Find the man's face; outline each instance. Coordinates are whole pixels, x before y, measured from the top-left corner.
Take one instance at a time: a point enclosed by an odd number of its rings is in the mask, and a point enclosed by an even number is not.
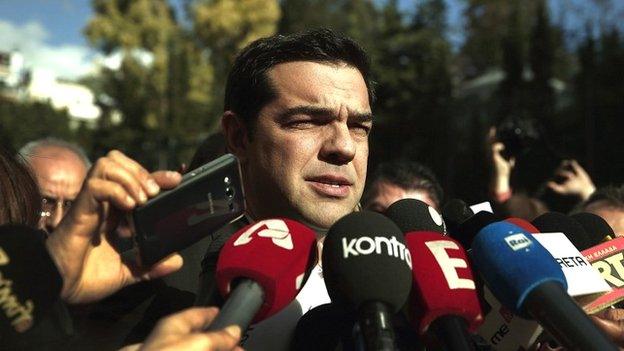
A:
[[[374,195],[365,205],[366,209],[382,213],[393,203],[402,199],[416,199],[424,202],[428,205],[439,211],[439,209],[426,191],[419,189],[415,189],[407,190],[397,185],[387,181],[380,180],[374,182],[371,190]]]
[[[42,197],[44,205],[43,212],[46,214],[42,216],[40,223],[40,227],[50,232],[54,230],[62,218],[64,213],[76,197],[86,176],[87,170],[84,164],[79,157],[72,152],[66,149],[58,147],[46,146],[37,149],[35,154],[30,157],[29,162],[37,181]]]
[[[354,210],[361,196],[366,175],[368,152],[368,137],[372,124],[372,118],[367,89],[361,73],[351,66],[308,62],[292,62],[277,65],[267,73],[277,95],[274,100],[262,108],[254,125],[253,133],[245,150],[242,160],[246,191],[250,215],[256,219],[279,216],[289,217],[323,228],[328,228],[338,219]]]

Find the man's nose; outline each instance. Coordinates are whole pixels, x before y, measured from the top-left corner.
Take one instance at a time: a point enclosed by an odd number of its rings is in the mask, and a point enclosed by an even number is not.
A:
[[[321,157],[327,162],[340,165],[349,163],[355,157],[356,149],[356,145],[346,123],[331,125],[331,131],[324,140],[321,150]]]

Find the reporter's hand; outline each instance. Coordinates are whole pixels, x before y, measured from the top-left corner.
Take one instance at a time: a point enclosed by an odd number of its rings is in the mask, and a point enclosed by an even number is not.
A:
[[[125,262],[111,244],[110,240],[123,211],[130,211],[139,204],[145,203],[149,197],[153,197],[163,189],[173,188],[181,181],[181,174],[162,171],[149,174],[140,164],[115,150],[108,153],[106,157],[100,158],[91,169],[72,207],[55,230],[45,242],[64,280],[61,296],[68,303],[84,303],[96,301],[113,293],[123,287],[136,282],[163,276],[179,269],[182,264],[182,258],[177,254],[171,256],[148,269],[139,267],[136,262]]]
[[[511,173],[515,165],[515,158],[506,159],[502,154],[504,152],[505,148],[504,144],[496,139],[496,127],[490,127],[487,138],[487,145],[488,157],[493,172],[490,187],[490,192],[493,194],[503,194],[511,191],[510,184]]]
[[[159,322],[143,344],[139,349],[141,351],[164,350],[205,350],[212,351],[241,350],[243,349],[237,346],[242,332],[238,326],[230,326],[222,330],[207,332],[203,331],[204,327],[210,324],[217,314],[219,310],[213,307],[209,308],[199,308],[191,308],[164,318]]]
[[[590,316],[596,325],[607,334],[608,337],[622,350],[624,350],[624,309],[615,308],[617,309],[608,308],[596,314]]]
[[[555,172],[555,175],[563,178],[563,183],[558,183],[554,181],[550,181],[546,184],[550,189],[557,193],[564,195],[572,195],[577,196],[584,200],[588,199],[591,194],[596,190],[596,188],[588,173],[584,170],[576,160],[564,160]]]

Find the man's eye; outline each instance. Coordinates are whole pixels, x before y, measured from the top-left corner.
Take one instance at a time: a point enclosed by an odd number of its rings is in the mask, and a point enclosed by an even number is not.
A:
[[[287,127],[296,128],[303,128],[310,127],[315,125],[319,125],[313,120],[293,120],[295,121],[291,121],[286,124]]]
[[[350,126],[350,128],[358,132],[358,133],[362,133],[367,135],[370,133],[371,127],[367,125],[361,124],[358,124]]]

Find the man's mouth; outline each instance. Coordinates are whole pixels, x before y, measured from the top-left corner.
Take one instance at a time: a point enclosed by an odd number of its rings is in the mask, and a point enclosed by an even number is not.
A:
[[[338,198],[344,198],[349,195],[350,189],[353,183],[346,178],[341,176],[327,175],[322,175],[324,176],[311,177],[306,180],[315,191],[321,195],[326,196]]]

